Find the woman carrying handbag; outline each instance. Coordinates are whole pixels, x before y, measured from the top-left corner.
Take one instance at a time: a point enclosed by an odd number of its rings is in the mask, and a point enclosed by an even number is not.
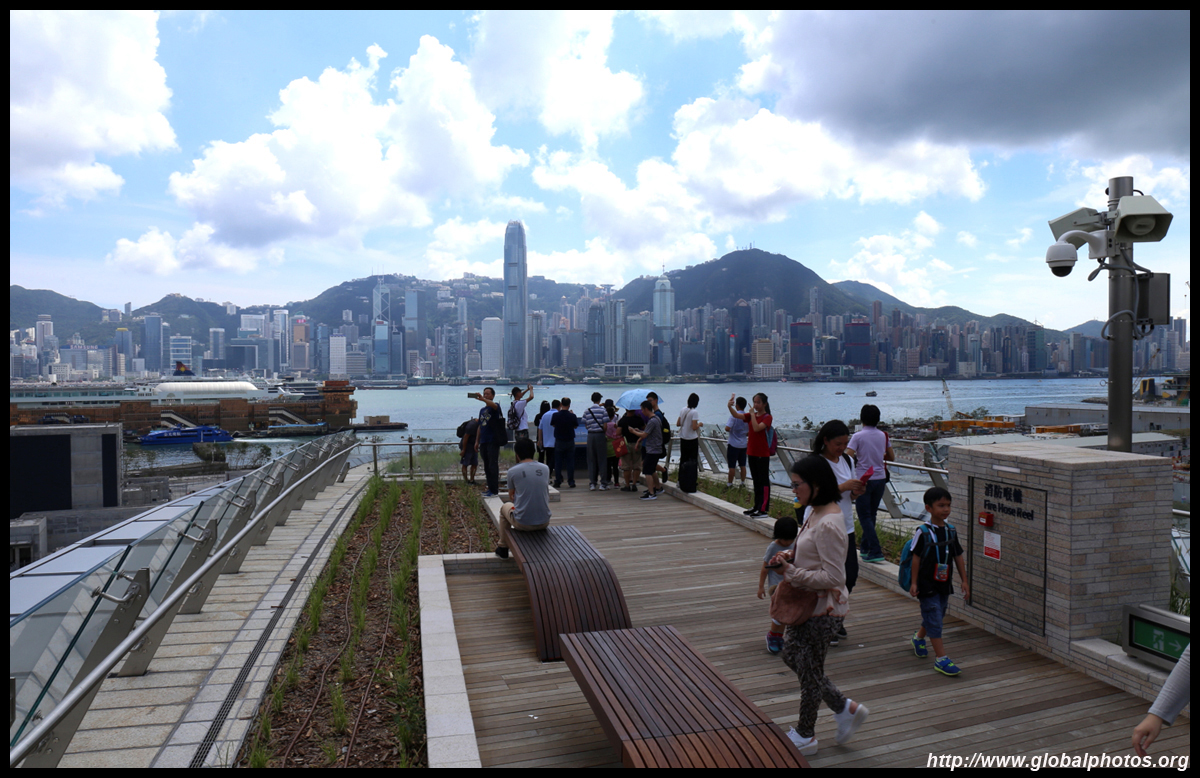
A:
[[[845,584],[845,564],[847,541],[841,508],[839,487],[830,467],[817,456],[809,456],[794,465],[790,474],[795,495],[800,505],[813,508],[798,537],[793,551],[779,553],[771,564],[779,563],[783,579],[772,600],[772,617],[786,625],[782,658],[786,665],[797,673],[802,692],[798,724],[787,734],[803,755],[814,755],[817,751],[815,724],[821,699],[833,710],[838,726],[836,740],[838,744],[847,742],[868,716],[868,708],[843,696],[836,686],[824,673],[824,663],[830,642],[840,629],[848,609],[848,595]]]

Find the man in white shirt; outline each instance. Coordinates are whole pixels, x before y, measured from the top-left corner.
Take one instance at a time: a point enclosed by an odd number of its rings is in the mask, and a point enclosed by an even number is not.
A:
[[[518,388],[512,390],[513,403],[512,405],[519,420],[518,425],[515,429],[514,440],[529,439],[527,408],[528,402],[532,401],[534,397],[533,389],[531,384],[527,384],[525,392]]]

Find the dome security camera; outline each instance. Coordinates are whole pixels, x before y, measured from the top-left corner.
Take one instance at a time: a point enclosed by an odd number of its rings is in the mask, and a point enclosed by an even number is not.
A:
[[[1056,242],[1049,247],[1046,254],[1046,261],[1054,275],[1058,277],[1066,277],[1072,272],[1077,260],[1077,248],[1068,242]]]

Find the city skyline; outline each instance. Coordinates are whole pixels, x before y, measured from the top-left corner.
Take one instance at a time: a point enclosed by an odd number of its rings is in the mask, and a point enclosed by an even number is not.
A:
[[[1006,312],[1057,329],[1108,316],[1106,286],[1081,272],[1054,280],[1044,266],[1049,220],[1081,206],[1103,208],[1106,178],[1126,174],[1176,215],[1166,241],[1138,247],[1138,263],[1173,275],[1171,312],[1186,316],[1190,250],[1190,13],[1116,12],[749,13],[431,12],[345,13],[12,13],[11,18],[10,282],[58,291],[114,309],[136,295],[151,301],[173,292],[245,305],[305,299],[307,290],[382,272],[446,279],[468,271],[502,278],[505,222],[520,219],[528,235],[527,274],[609,285],[692,265],[751,244],[794,257],[828,280],[865,280],[916,306],[956,305],[988,316]],[[1078,88],[1106,72],[1103,94]],[[1090,42],[1114,34],[1122,45],[1098,48]]]

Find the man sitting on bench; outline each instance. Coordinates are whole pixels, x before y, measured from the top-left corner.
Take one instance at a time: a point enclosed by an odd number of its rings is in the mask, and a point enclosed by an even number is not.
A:
[[[507,532],[512,530],[521,531],[534,531],[547,529],[551,516],[549,505],[549,471],[546,465],[535,462],[536,448],[532,440],[525,438],[514,442],[514,451],[519,464],[510,468],[507,473],[508,501],[503,504],[500,511],[500,524],[501,544],[496,549],[497,557],[508,558]]]

